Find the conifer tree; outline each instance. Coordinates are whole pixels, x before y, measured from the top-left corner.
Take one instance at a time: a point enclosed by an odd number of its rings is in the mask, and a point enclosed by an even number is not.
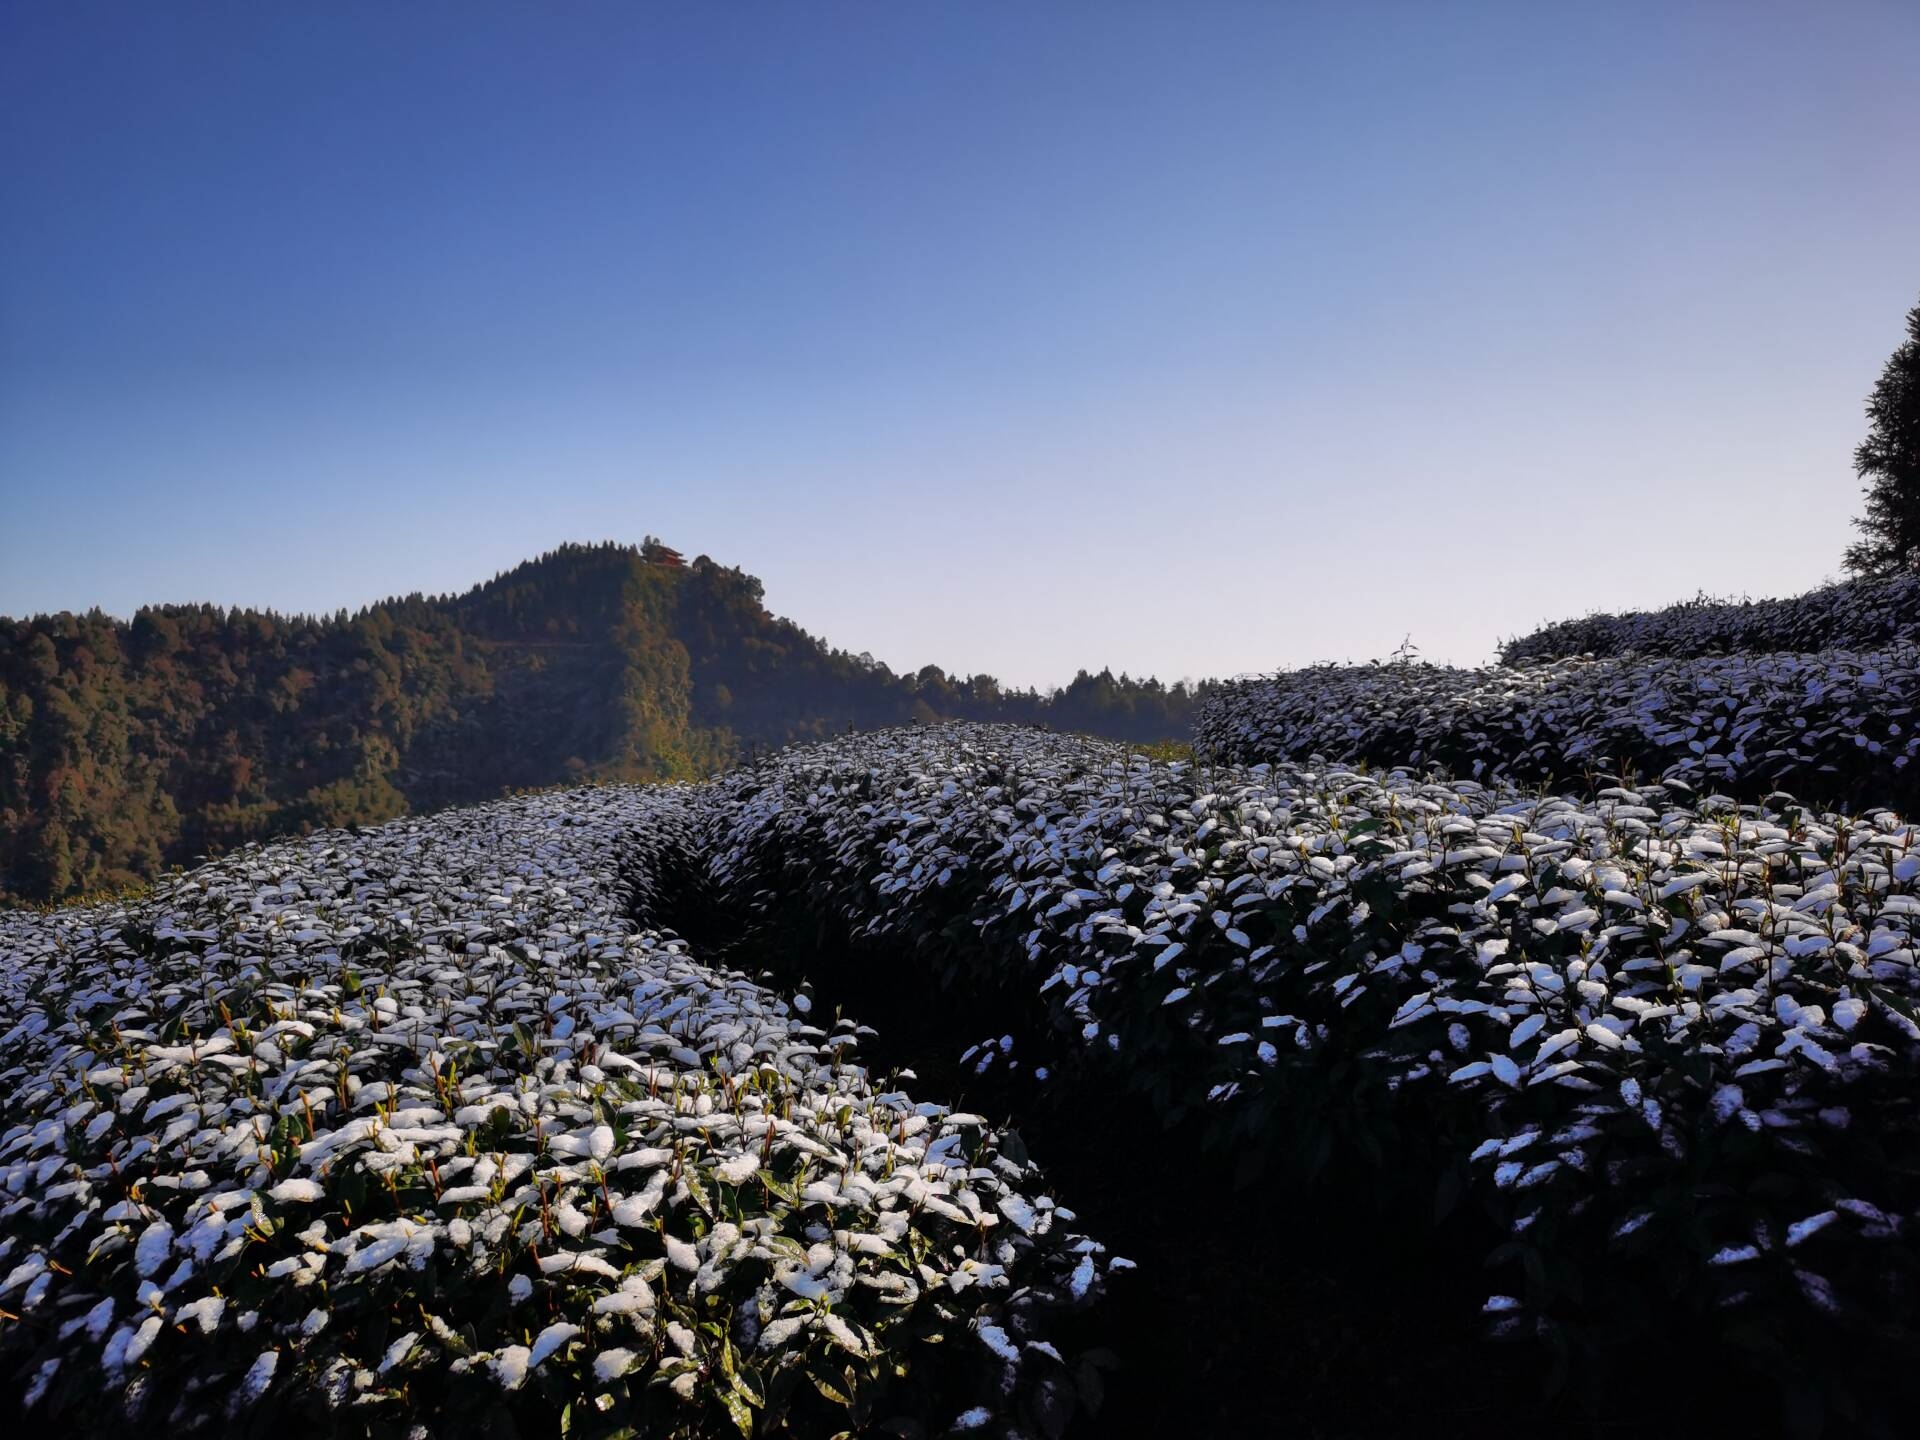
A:
[[[1920,570],[1920,307],[1918,303],[1907,315],[1908,340],[1894,351],[1868,400],[1869,434],[1855,452],[1855,471],[1866,483],[1866,513],[1854,521],[1864,538],[1846,549],[1846,566],[1859,574],[1882,575]]]

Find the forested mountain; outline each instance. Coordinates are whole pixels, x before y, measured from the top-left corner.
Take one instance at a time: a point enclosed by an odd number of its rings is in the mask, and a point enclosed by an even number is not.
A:
[[[568,545],[456,597],[407,596],[331,617],[292,617],[206,605],[147,607],[125,622],[96,611],[0,621],[0,899],[48,900],[121,885],[252,839],[480,800],[513,789],[587,779],[651,780],[703,776],[746,754],[843,730],[948,718],[1012,719],[1141,741],[1185,737],[1195,695],[1184,687],[1083,673],[1053,695],[1002,689],[989,675],[953,680],[931,664],[912,676],[835,649],[766,610],[759,580],[702,556],[690,562],[652,539],[643,546]]]

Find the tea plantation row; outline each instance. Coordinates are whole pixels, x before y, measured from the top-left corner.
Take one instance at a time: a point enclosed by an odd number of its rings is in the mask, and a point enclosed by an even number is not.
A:
[[[1385,765],[1435,766],[1476,779],[1524,786],[1591,790],[1593,777],[1629,775],[1757,802],[1776,792],[1848,810],[1890,805],[1910,812],[1920,800],[1920,648],[1910,644],[1871,654],[1832,651],[1676,659],[1579,659],[1472,670],[1410,664],[1322,667],[1227,683],[1207,699],[1196,719],[1195,745],[1205,755],[1242,763],[1330,756]]]
[[[1056,1082],[1067,1066],[1132,1089],[1170,1125],[1195,1126],[1293,1183],[1310,1183],[1329,1150],[1345,1144],[1373,1154],[1391,1184],[1466,1164],[1477,1194],[1508,1231],[1484,1308],[1495,1331],[1535,1335],[1576,1356],[1671,1345],[1728,1353],[1849,1413],[1854,1382],[1911,1348],[1917,1265],[1914,1088],[1920,1049],[1920,830],[1884,811],[1860,818],[1608,787],[1590,801],[1316,764],[1196,769],[1143,761],[1110,744],[972,726],[885,734],[792,752],[707,792],[708,843],[716,889],[767,907],[799,895],[898,945],[901,986],[935,983],[951,994],[1020,978],[1030,1014],[1057,1043],[1038,1062]],[[1261,1225],[1252,1191],[1212,1223]]]
[[[1656,611],[1593,615],[1556,623],[1504,644],[1501,660],[1511,665],[1586,655],[1604,657],[1633,653],[1644,657],[1829,650],[1868,650],[1920,642],[1920,576],[1900,575],[1883,578],[1858,578],[1790,598],[1740,601],[1701,598]]]
[[[627,1434],[819,1434],[891,1421],[893,1433],[1056,1433],[1074,1406],[1076,1357],[1050,1340],[1056,1320],[1097,1300],[1116,1261],[1082,1236],[983,1119],[916,1102],[858,1067],[851,1022],[824,1032],[745,978],[703,967],[676,939],[637,931],[624,918],[663,856],[689,844],[686,791],[616,788],[551,795],[246,852],[164,885],[148,902],[0,918],[0,1352],[30,1423],[96,1434],[126,1431],[376,1434]]]

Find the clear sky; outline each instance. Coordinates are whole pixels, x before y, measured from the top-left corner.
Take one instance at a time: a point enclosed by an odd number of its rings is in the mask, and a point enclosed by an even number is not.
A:
[[[306,611],[464,587],[564,540],[661,538],[761,575],[772,607],[851,651],[1042,686],[1101,665],[1175,678],[1385,654],[1408,633],[1428,657],[1470,662],[1545,618],[1712,593],[1790,594],[1836,573],[1860,494],[1850,463],[1866,396],[1920,293],[1920,3],[1884,3],[1029,3],[124,3],[0,0],[0,614],[205,600]]]

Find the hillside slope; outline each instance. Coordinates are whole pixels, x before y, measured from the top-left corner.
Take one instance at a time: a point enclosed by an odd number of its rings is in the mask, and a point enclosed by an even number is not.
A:
[[[871,727],[952,718],[1020,720],[1144,741],[1185,736],[1193,697],[1183,688],[1086,673],[1054,696],[1004,690],[989,676],[954,681],[932,665],[909,677],[831,647],[765,609],[758,579],[700,556],[690,564],[652,540],[643,547],[567,545],[455,597],[406,596],[331,617],[295,617],[202,605],[143,608],[127,623],[97,612],[0,621],[0,899],[49,900],[147,879],[164,867],[259,838],[492,798],[507,790],[583,780],[655,780],[704,776],[740,757],[789,742]]]

